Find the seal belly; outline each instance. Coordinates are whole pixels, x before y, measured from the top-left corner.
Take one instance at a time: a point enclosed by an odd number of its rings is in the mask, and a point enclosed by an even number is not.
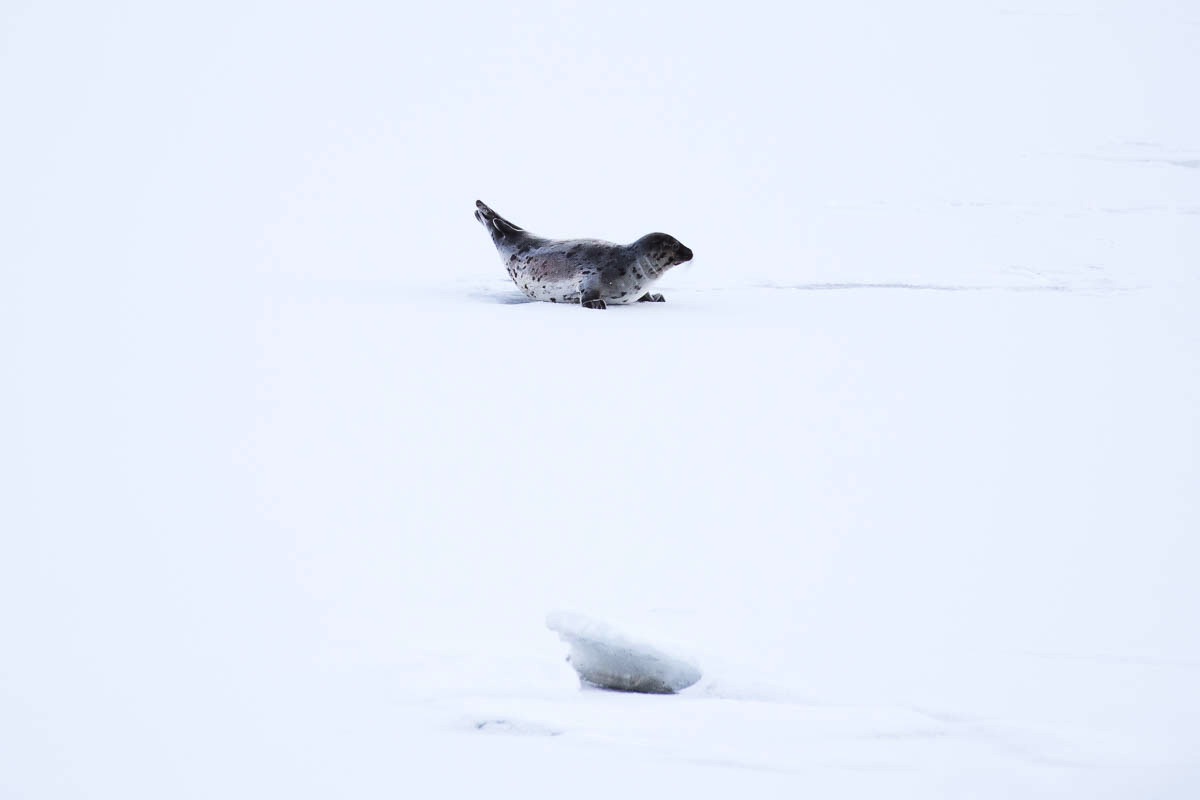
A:
[[[540,301],[562,303],[579,303],[581,294],[579,279],[541,279],[517,273],[514,277],[514,281],[518,288],[527,296],[534,300]]]
[[[608,303],[617,304],[628,304],[637,302],[640,297],[647,293],[657,280],[634,268],[630,274],[612,279],[606,282],[602,290],[602,296]]]
[[[516,257],[512,273],[514,282],[520,290],[533,300],[561,303],[579,303],[586,274],[568,261],[563,252],[552,245]]]
[[[618,293],[610,296],[603,296],[607,303],[621,305],[635,303],[640,297],[646,293],[646,289],[649,284],[645,284],[641,289]]]

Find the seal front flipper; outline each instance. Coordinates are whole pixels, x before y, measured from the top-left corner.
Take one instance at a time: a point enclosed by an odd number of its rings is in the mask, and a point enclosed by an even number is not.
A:
[[[605,301],[601,299],[600,294],[598,289],[593,289],[583,292],[580,297],[581,306],[585,308],[602,310],[607,308]]]
[[[665,299],[663,295],[659,293],[647,293],[638,298],[637,302],[659,302],[657,303],[665,302]]]

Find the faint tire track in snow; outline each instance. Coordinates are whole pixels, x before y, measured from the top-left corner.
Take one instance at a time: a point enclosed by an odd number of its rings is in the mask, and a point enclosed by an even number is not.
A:
[[[975,284],[931,284],[895,282],[818,282],[816,283],[784,284],[763,284],[749,288],[772,289],[785,289],[805,291],[885,290],[923,291],[940,292],[986,292],[995,291],[1024,293],[1035,292],[1092,294],[1120,293],[1138,290],[1142,287],[1098,286],[1078,286],[1060,283],[1029,285]]]
[[[1102,763],[1048,753],[1045,748],[1031,741],[1030,736],[1036,732],[1029,726],[1022,727],[1016,723],[990,722],[984,718],[936,711],[912,706],[910,710],[944,726],[944,737],[975,741],[986,745],[996,751],[1037,766],[1070,769],[1084,769],[1101,767]],[[1007,726],[1007,731],[1000,729]]]
[[[557,729],[534,722],[508,718],[497,718],[473,721],[472,726],[475,730],[491,734],[501,734],[531,736],[559,736],[563,734],[562,730]]]

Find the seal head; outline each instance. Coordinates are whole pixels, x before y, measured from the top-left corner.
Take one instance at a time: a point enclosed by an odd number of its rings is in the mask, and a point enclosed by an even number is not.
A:
[[[656,232],[642,237],[630,246],[644,264],[648,274],[656,278],[672,267],[692,260],[694,255],[691,250],[669,234]]]

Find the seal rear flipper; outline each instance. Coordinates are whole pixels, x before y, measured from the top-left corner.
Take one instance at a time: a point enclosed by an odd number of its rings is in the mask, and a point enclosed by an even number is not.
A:
[[[494,227],[503,234],[508,235],[527,232],[522,227],[517,226],[501,216],[481,201],[477,199],[476,204],[476,215],[481,221]]]
[[[495,216],[492,220],[493,225],[503,236],[515,236],[526,232],[519,227],[514,225],[501,217]]]

